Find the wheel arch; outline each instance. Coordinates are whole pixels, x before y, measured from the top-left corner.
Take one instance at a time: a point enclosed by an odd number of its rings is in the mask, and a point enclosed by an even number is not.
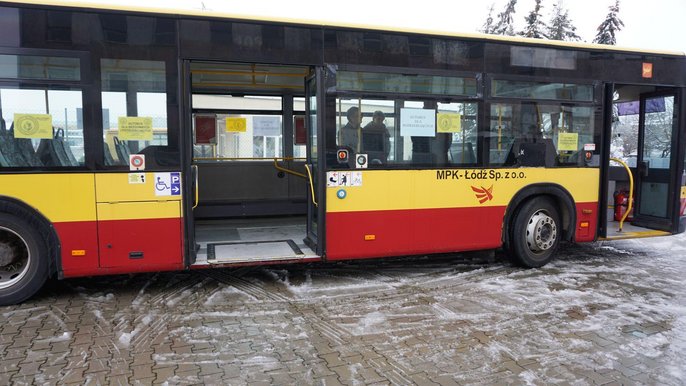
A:
[[[529,185],[519,190],[510,201],[506,209],[503,221],[503,225],[502,240],[505,245],[509,245],[510,239],[511,229],[510,229],[513,217],[519,208],[527,201],[535,197],[546,196],[552,198],[560,214],[562,223],[562,235],[564,240],[569,241],[573,241],[576,227],[576,213],[574,200],[571,194],[563,187],[556,184],[544,183]]]
[[[61,265],[61,243],[53,225],[40,211],[26,203],[18,199],[0,195],[0,212],[11,214],[24,218],[31,224],[37,226],[42,237],[48,249],[48,274],[51,276],[58,272]]]

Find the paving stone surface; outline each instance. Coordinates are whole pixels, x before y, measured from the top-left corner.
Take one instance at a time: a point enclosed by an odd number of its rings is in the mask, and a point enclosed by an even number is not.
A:
[[[476,263],[459,256],[355,262],[321,265],[293,265],[87,278],[50,282],[38,295],[21,305],[0,308],[0,384],[28,385],[33,384],[147,385],[151,384],[308,385],[450,385],[563,384],[586,385],[648,384],[679,385],[686,383],[686,235],[672,237],[564,246],[557,261],[541,269],[523,270],[506,262]]]

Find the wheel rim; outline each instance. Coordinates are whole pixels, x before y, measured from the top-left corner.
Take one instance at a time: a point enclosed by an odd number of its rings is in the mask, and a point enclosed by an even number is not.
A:
[[[526,232],[527,245],[530,250],[535,253],[542,253],[548,251],[555,245],[557,238],[557,227],[554,220],[546,210],[537,210],[531,217],[527,225]]]
[[[0,289],[10,288],[26,276],[31,262],[31,257],[27,242],[17,233],[10,229],[4,227],[0,227],[0,236],[4,233],[8,240],[18,241],[20,243],[20,247],[17,252],[19,256],[15,256],[12,262],[3,266],[0,266]]]

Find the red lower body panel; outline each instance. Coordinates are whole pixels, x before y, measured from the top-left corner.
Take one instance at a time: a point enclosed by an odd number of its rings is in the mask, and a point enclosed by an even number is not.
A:
[[[62,248],[62,265],[63,277],[68,277],[175,270],[183,269],[183,251],[182,222],[180,218],[165,219],[115,220],[92,222],[55,223]]]
[[[330,213],[326,215],[326,252],[328,260],[353,259],[430,253],[438,253],[498,248],[501,244],[501,229],[505,207],[474,207],[472,208],[456,208]]]
[[[353,259],[422,254],[455,252],[499,248],[502,244],[502,224],[506,207],[473,207],[471,208],[456,208],[328,213],[326,219],[326,255],[329,260]],[[577,203],[577,220],[575,232],[575,242],[593,241],[596,235],[598,212],[598,204],[594,203]]]
[[[61,245],[62,272],[64,277],[71,277],[92,275],[97,274],[99,265],[99,258],[97,230],[97,222],[93,221],[87,221],[85,222],[65,222],[53,224],[59,238]],[[78,251],[76,256],[72,251]]]
[[[575,242],[590,242],[595,240],[598,221],[598,204],[594,202],[590,203],[577,203],[576,207],[577,221],[575,233]]]

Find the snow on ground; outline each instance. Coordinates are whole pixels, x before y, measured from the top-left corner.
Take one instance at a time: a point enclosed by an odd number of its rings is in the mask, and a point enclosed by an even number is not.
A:
[[[324,366],[343,366],[350,384],[364,384],[368,368],[376,368],[382,379],[398,384],[412,383],[411,375],[421,370],[430,378],[444,376],[469,384],[489,384],[507,377],[508,382],[530,384],[566,382],[593,383],[596,376],[640,383],[683,384],[686,380],[686,286],[682,276],[686,269],[686,235],[564,246],[557,260],[541,269],[521,269],[504,262],[483,265],[457,262],[454,257],[399,259],[348,262],[323,265],[298,265],[142,275],[63,281],[22,306],[0,310],[0,318],[10,325],[33,319],[48,326],[35,341],[49,344],[84,340],[78,333],[88,330],[94,343],[83,349],[88,361],[101,361],[105,368],[130,365],[136,355],[148,352],[154,366],[185,366],[215,364],[234,377],[230,383],[241,384],[260,380],[264,374],[286,374],[300,383],[317,383]],[[176,373],[167,380],[171,383],[195,383],[200,378]],[[33,357],[57,361],[61,357],[35,349]],[[85,312],[74,321],[70,307],[76,302]],[[93,354],[98,350],[109,352],[109,358]]]

